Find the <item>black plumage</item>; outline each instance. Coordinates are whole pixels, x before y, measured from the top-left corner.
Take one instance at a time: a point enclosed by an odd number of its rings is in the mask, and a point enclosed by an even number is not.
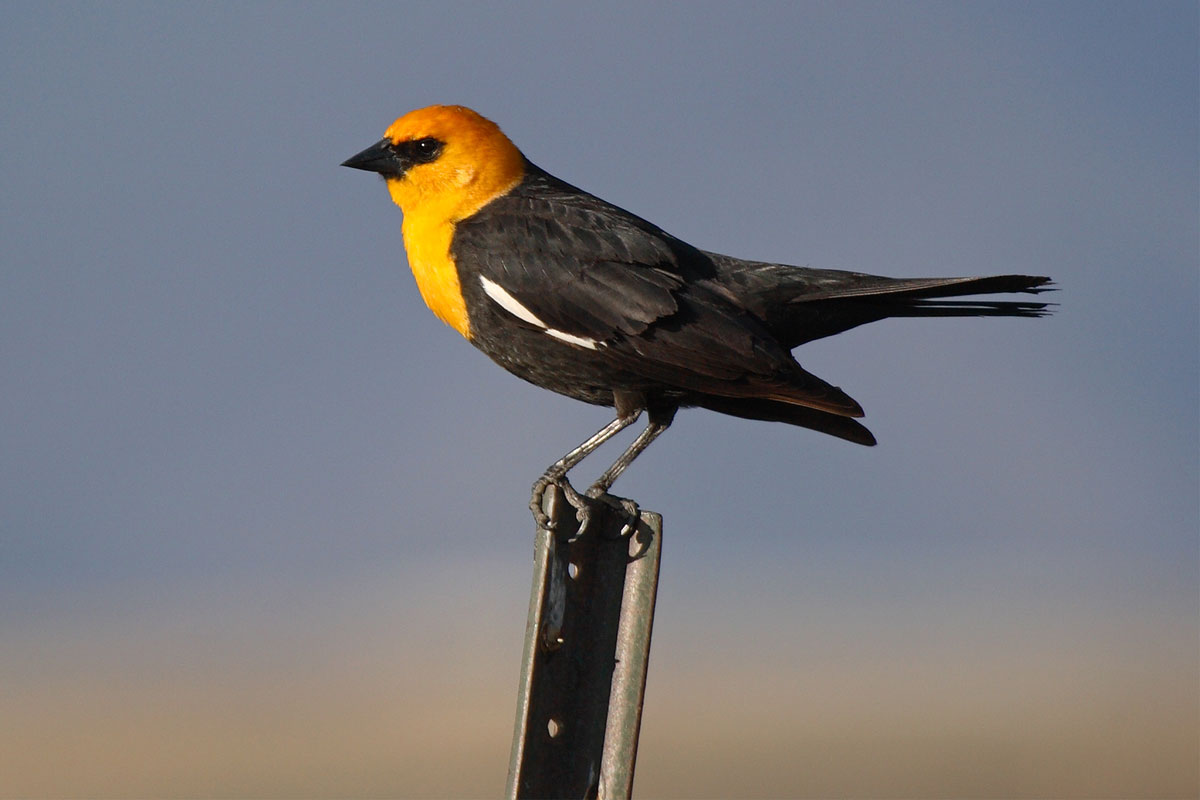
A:
[[[996,292],[1037,292],[1049,283],[1048,278],[1016,275],[975,278],[894,279],[858,273],[747,261],[697,249],[639,217],[568,184],[527,162],[524,179],[513,189],[457,224],[451,246],[472,323],[472,342],[507,369],[535,384],[596,405],[633,404],[624,413],[644,408],[664,418],[680,407],[698,406],[741,417],[786,422],[863,444],[875,444],[869,431],[851,418],[863,415],[860,405],[842,391],[807,372],[789,354],[800,344],[887,317],[967,315],[1037,316],[1045,313],[1045,303],[943,301],[936,298]],[[523,321],[497,305],[483,290],[480,275],[498,284],[546,327]],[[594,349],[573,345],[546,335],[545,327],[596,343]]]
[[[895,279],[859,273],[749,261],[697,249],[643,219],[556,178],[530,163],[494,123],[461,106],[432,106],[405,114],[389,127],[383,139],[347,161],[344,165],[379,173],[405,215],[405,243],[416,280],[430,309],[503,367],[531,383],[586,402],[616,407],[615,420],[553,464],[535,484],[531,508],[544,524],[541,497],[547,486],[557,483],[585,522],[591,505],[566,480],[567,471],[646,411],[650,423],[586,492],[634,514],[635,506],[607,495],[614,480],[669,425],[679,407],[697,406],[740,417],[789,423],[869,446],[876,440],[860,422],[862,407],[845,392],[802,369],[790,353],[798,345],[888,317],[971,316],[1037,317],[1047,312],[1040,302],[960,300],[960,296],[1009,292],[1038,293],[1051,283],[1046,277],[1011,275],[969,278]]]

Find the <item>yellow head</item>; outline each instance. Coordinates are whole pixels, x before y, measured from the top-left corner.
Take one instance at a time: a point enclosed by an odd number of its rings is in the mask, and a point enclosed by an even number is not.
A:
[[[524,159],[519,151],[494,123],[468,108],[438,105],[412,111],[397,119],[386,131],[381,141],[346,162],[347,166],[378,172],[385,177],[392,198],[406,215],[419,215],[427,220],[454,223],[471,215],[490,200],[507,192],[521,180],[524,172]]]
[[[524,175],[524,158],[496,124],[463,106],[433,106],[408,113],[395,121],[376,144],[347,160],[343,165],[381,174],[386,180],[391,197],[404,213],[403,232],[408,261],[423,297],[432,312],[467,338],[471,338],[471,327],[454,260],[450,252],[455,225],[518,184]]]

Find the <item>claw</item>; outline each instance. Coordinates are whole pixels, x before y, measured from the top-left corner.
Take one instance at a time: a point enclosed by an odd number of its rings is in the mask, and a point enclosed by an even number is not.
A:
[[[636,531],[640,518],[640,509],[637,503],[630,499],[610,494],[605,488],[599,485],[594,485],[587,490],[588,497],[603,503],[613,512],[622,515],[624,522],[618,537],[630,536]]]
[[[580,523],[574,534],[570,537],[570,541],[575,541],[584,535],[592,520],[592,509],[588,499],[578,493],[564,477],[558,484],[563,493],[564,500],[576,510],[576,519]]]
[[[555,482],[544,476],[533,484],[529,507],[539,528],[550,530],[554,527],[552,521],[544,509],[544,497],[546,490]]]
[[[531,499],[529,506],[538,526],[547,530],[556,530],[557,522],[544,511],[544,495],[551,486],[557,486],[563,498],[576,511],[576,518],[580,524],[578,529],[571,538],[576,539],[583,534],[591,520],[591,503],[589,499],[579,494],[565,477],[553,478],[544,476],[533,484]]]
[[[565,477],[555,479],[544,476],[533,484],[529,507],[539,528],[554,530],[558,525],[544,510],[544,495],[551,486],[557,486],[564,501],[574,508],[579,525],[571,537],[572,541],[579,539],[590,529],[596,517],[597,504],[603,505],[607,510],[617,514],[624,520],[619,537],[630,536],[636,531],[640,516],[640,508],[634,500],[613,495],[600,485],[594,485],[581,495]]]

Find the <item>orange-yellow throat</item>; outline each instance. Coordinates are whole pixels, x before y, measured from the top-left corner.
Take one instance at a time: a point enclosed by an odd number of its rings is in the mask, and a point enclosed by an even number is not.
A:
[[[425,220],[406,213],[402,229],[409,264],[424,302],[437,317],[467,338],[471,338],[470,325],[454,259],[449,252],[454,229],[454,223]]]
[[[450,250],[456,224],[478,212],[486,203],[511,191],[524,176],[524,157],[493,122],[462,106],[433,106],[408,113],[390,126],[384,135],[394,143],[431,138],[442,144],[440,154],[432,162],[413,165],[403,176],[386,180],[390,195],[404,213],[403,232],[408,259],[422,297],[434,314],[469,340],[472,332],[459,280],[458,271]]]

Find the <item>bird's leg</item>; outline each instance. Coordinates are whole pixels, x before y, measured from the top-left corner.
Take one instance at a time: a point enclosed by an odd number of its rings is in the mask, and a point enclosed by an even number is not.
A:
[[[647,447],[670,426],[676,409],[671,409],[665,413],[650,412],[649,424],[634,440],[618,458],[589,488],[586,493],[588,497],[599,499],[626,516],[626,523],[620,535],[631,533],[636,527],[640,514],[637,503],[631,499],[609,495],[609,490],[614,482]]]
[[[550,522],[543,509],[543,497],[546,490],[552,483],[562,487],[564,497],[575,510],[582,523],[587,513],[587,503],[574,489],[566,479],[566,473],[611,438],[636,421],[641,409],[625,414],[618,413],[615,419],[580,445],[569,452],[549,467],[533,486],[530,508],[539,527],[548,528]]]

